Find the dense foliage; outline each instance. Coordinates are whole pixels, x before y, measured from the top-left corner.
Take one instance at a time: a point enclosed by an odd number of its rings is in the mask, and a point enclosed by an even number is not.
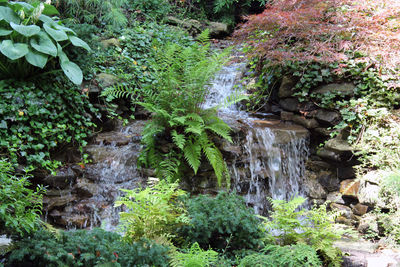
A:
[[[11,159],[13,163],[20,163],[29,166],[29,168],[40,167],[52,170],[60,164],[52,159],[51,152],[57,151],[57,148],[67,144],[75,145],[80,148],[86,144],[86,139],[94,125],[91,121],[88,111],[96,111],[88,101],[87,97],[79,92],[76,87],[71,84],[66,82],[61,79],[59,82],[54,82],[46,84],[5,81],[0,81],[0,97],[2,101],[0,104],[0,151]]]
[[[213,249],[205,250],[201,249],[198,243],[194,243],[187,251],[183,252],[176,251],[172,253],[170,263],[171,267],[206,267],[213,266],[218,260],[218,253],[212,250]]]
[[[221,192],[215,197],[204,195],[193,198],[188,201],[187,208],[190,220],[189,224],[182,227],[180,231],[180,235],[185,238],[187,243],[191,243],[198,242],[201,247],[206,248],[210,247],[220,252],[225,251],[231,251],[241,249],[257,249],[261,244],[260,239],[262,235],[262,231],[259,227],[259,222],[250,208],[246,207],[244,201],[241,197],[234,194],[230,194],[225,192]]]
[[[13,174],[14,170],[9,162],[4,159],[0,159],[0,234],[16,235],[23,236],[34,231],[38,225],[38,220],[41,212],[42,204],[42,196],[43,190],[40,186],[35,190],[29,189],[30,184],[28,176],[17,176]]]
[[[149,241],[142,241],[130,243],[121,242],[121,236],[116,233],[109,232],[99,229],[95,229],[90,231],[85,230],[69,231],[64,231],[54,234],[44,230],[35,232],[32,237],[23,239],[15,244],[16,247],[8,258],[7,266],[64,266],[85,266],[89,267],[96,266],[168,266],[168,248],[162,246]]]

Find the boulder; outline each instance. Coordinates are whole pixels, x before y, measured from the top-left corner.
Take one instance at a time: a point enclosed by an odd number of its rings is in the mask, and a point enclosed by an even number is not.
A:
[[[317,178],[320,184],[329,192],[337,191],[339,188],[339,184],[340,182],[336,175],[329,171],[322,171],[317,174]]]
[[[293,121],[294,115],[294,113],[292,112],[282,111],[280,114],[280,116],[281,120],[286,121]]]
[[[305,187],[307,188],[308,194],[309,197],[315,199],[324,199],[327,197],[327,193],[321,184],[319,183],[315,174],[311,172],[307,171],[306,170],[305,178],[306,176],[305,183]]]
[[[317,151],[317,155],[322,158],[325,159],[334,161],[339,162],[340,160],[340,154],[337,153],[333,151],[325,149],[326,148],[321,148]]]
[[[285,110],[292,112],[298,112],[299,110],[299,101],[295,98],[284,98],[279,101],[279,105]]]
[[[350,96],[354,95],[354,91],[356,87],[354,84],[350,83],[341,83],[339,84],[335,83],[331,83],[333,84],[324,85],[320,87],[313,91],[313,93],[320,94],[325,94],[329,93],[336,94],[343,96]]]
[[[361,216],[367,213],[367,212],[369,208],[369,207],[360,203],[358,203],[352,207],[352,212],[356,215]]]
[[[88,198],[93,196],[97,194],[98,192],[98,186],[89,180],[85,178],[78,178],[73,190],[79,197]]]
[[[120,47],[120,43],[118,39],[114,38],[109,39],[103,40],[100,42],[104,48],[113,47]]]
[[[215,38],[222,38],[229,35],[230,33],[227,24],[219,22],[209,22],[208,26],[207,27],[209,30],[210,37]]]
[[[293,94],[293,88],[296,83],[291,76],[283,76],[281,84],[279,88],[278,93],[279,98],[284,98],[291,97]]]
[[[329,126],[333,126],[339,123],[341,119],[341,115],[338,112],[334,111],[330,111],[322,109],[320,109],[316,111],[315,115],[315,119],[322,124]]]
[[[352,148],[347,141],[342,139],[338,137],[328,140],[325,144],[325,148],[332,151],[337,152],[342,152],[340,153],[347,152],[352,152],[353,149]]]
[[[334,203],[341,204],[345,204],[345,202],[342,197],[342,193],[341,195],[340,192],[332,192],[328,194],[326,200],[331,202]]]
[[[359,180],[351,179],[346,179],[348,180],[343,180],[340,184],[340,193],[344,196],[355,198],[359,197],[360,182]]]
[[[380,192],[380,187],[367,181],[364,181],[360,186],[358,194],[358,198],[360,203],[372,207],[377,205],[381,207],[384,207],[385,205],[384,201],[380,198],[379,194]]]
[[[43,203],[46,210],[49,211],[56,207],[63,207],[77,200],[79,198],[75,195],[69,194],[68,195],[58,196],[44,196],[43,199]]]
[[[46,176],[43,180],[43,184],[48,185],[54,188],[63,189],[70,186],[75,180],[75,175],[74,171],[70,168],[62,168],[57,170],[55,175],[50,175]]]
[[[96,79],[99,83],[102,88],[106,88],[115,85],[120,82],[120,80],[117,76],[110,74],[105,73],[101,73],[97,75],[96,74]]]
[[[111,131],[113,132],[108,132],[100,133],[96,138],[95,143],[98,144],[108,145],[121,146],[127,145],[131,142],[132,138],[132,135],[131,135],[116,131]]]
[[[318,122],[314,119],[309,119],[299,115],[295,115],[293,118],[293,122],[294,122],[303,126],[308,129],[313,129],[318,127],[319,126]]]

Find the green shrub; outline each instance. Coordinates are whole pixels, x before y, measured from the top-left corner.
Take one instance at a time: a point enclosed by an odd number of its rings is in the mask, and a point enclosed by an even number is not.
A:
[[[176,229],[181,225],[187,222],[186,212],[182,198],[186,196],[185,191],[178,189],[178,184],[169,184],[164,181],[160,181],[156,185],[150,186],[144,189],[123,190],[127,194],[116,202],[116,206],[124,205],[127,211],[120,213],[120,221],[122,229],[125,235],[125,240],[130,242],[144,238],[169,240],[175,237]]]
[[[180,235],[186,238],[187,243],[191,243],[198,242],[202,248],[206,248],[210,247],[218,251],[229,251],[241,249],[253,249],[258,248],[261,244],[262,231],[259,227],[259,222],[252,210],[245,205],[243,198],[234,194],[229,194],[225,192],[221,192],[215,197],[204,195],[198,196],[188,201],[187,208],[189,214],[190,224],[183,226],[180,230]]]
[[[14,170],[9,162],[4,159],[0,159],[0,234],[14,234],[22,236],[33,231],[38,226],[39,218],[42,206],[42,197],[43,189],[39,187],[35,190],[29,189],[30,183],[27,176],[17,176],[13,174]]]
[[[133,11],[137,11],[135,13],[139,15],[145,15],[147,19],[158,20],[160,20],[164,18],[171,11],[173,7],[168,0],[130,0],[130,7]]]
[[[46,81],[42,83],[25,83],[6,81],[0,81],[0,99],[2,100],[0,104],[0,152],[10,158],[12,162],[30,166],[29,168],[41,167],[52,170],[60,164],[51,160],[51,154],[63,145],[70,144],[80,147],[86,145],[86,139],[94,125],[91,121],[88,111],[96,111],[89,102],[87,97],[81,94],[78,88],[62,80],[59,82],[51,81]]]
[[[70,80],[76,84],[81,84],[83,77],[82,72],[78,65],[70,61],[66,54],[62,51],[64,47],[71,44],[77,47],[81,47],[89,51],[89,46],[82,40],[76,36],[75,32],[48,16],[58,14],[58,12],[53,6],[37,2],[31,5],[24,2],[18,2],[2,1],[0,4],[0,15],[2,19],[0,42],[0,78],[25,78],[37,73],[47,65],[51,65],[50,69],[56,68],[52,60],[57,58],[60,66],[64,73]]]
[[[172,253],[170,263],[171,267],[208,267],[217,262],[218,258],[218,253],[210,249],[205,251],[201,249],[198,243],[194,243],[187,251],[181,252],[176,251]]]
[[[121,236],[115,233],[109,232],[99,229],[95,229],[90,231],[85,230],[71,231],[63,231],[57,235],[42,230],[35,233],[32,237],[23,239],[15,244],[16,248],[10,255],[6,266],[46,266],[50,267],[67,266],[85,266],[89,267],[96,266],[168,266],[168,248],[156,244],[148,241],[141,241],[128,244],[121,241]]]
[[[299,244],[287,246],[271,245],[266,246],[261,253],[254,254],[247,256],[240,261],[239,267],[294,267],[298,266],[309,267],[318,267],[323,265],[319,258],[317,253],[314,248],[305,244]]]
[[[276,200],[270,199],[273,209],[270,215],[270,219],[260,216],[264,221],[264,226],[266,233],[268,242],[272,241],[281,245],[290,245],[300,243],[305,243],[311,246],[321,255],[325,262],[335,266],[340,266],[341,260],[341,251],[337,248],[333,247],[333,243],[342,236],[343,231],[334,227],[334,218],[335,214],[328,214],[326,210],[326,204],[309,210],[299,208],[306,200],[301,197],[297,197],[287,202],[284,200]]]

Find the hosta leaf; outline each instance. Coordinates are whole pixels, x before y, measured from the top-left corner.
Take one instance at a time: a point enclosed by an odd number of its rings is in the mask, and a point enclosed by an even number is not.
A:
[[[69,36],[69,38],[72,44],[77,47],[81,47],[87,50],[88,51],[90,51],[91,50],[87,43],[79,38],[75,36]]]
[[[13,31],[12,30],[8,30],[3,28],[0,28],[0,36],[6,36],[12,33]]]
[[[82,83],[83,78],[83,74],[81,70],[78,65],[70,61],[63,61],[65,62],[60,62],[61,67],[66,76],[71,80],[74,84],[79,85]]]
[[[68,40],[68,36],[67,35],[63,30],[59,29],[52,28],[49,23],[45,23],[44,22],[43,27],[48,34],[56,41],[58,42]]]
[[[18,23],[16,24],[20,23],[20,20],[16,13],[10,8],[8,7],[0,6],[0,20],[4,20],[9,23],[11,22]]]
[[[57,9],[53,6],[48,4],[44,4],[44,9],[42,13],[43,14],[49,16],[59,15],[60,14]]]
[[[26,37],[30,37],[39,33],[41,29],[38,26],[34,25],[30,25],[28,26],[16,24],[12,22],[11,21],[10,25],[15,31]]]
[[[69,28],[58,24],[53,24],[53,27],[59,30],[61,30],[67,33],[73,33],[71,34],[76,35],[76,32]]]
[[[31,64],[37,67],[42,68],[46,65],[48,58],[48,56],[42,53],[38,52],[34,50],[30,50],[27,55],[25,55],[26,60]]]
[[[57,54],[61,63],[64,62],[70,61],[69,60],[69,59],[66,54],[62,51],[62,49],[61,44],[60,46],[57,42]]]
[[[43,22],[44,23],[46,23],[50,25],[53,23],[55,23],[55,21],[50,17],[43,14],[39,16],[39,20]]]
[[[0,52],[7,57],[12,60],[15,60],[20,58],[26,55],[29,51],[28,46],[27,44],[19,43],[14,43],[10,40],[3,40],[0,46]]]
[[[17,11],[23,9],[21,8],[26,9],[23,11],[31,11],[34,7],[31,5],[25,2],[10,2],[9,4],[14,11],[17,12]]]
[[[45,32],[41,31],[38,35],[38,37],[36,38],[32,38],[30,41],[30,45],[36,50],[42,53],[56,57],[57,55],[57,48],[53,42],[50,38]]]

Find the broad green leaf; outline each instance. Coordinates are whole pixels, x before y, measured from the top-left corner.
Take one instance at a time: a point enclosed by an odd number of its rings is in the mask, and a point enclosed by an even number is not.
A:
[[[36,50],[45,54],[52,55],[50,56],[56,57],[57,55],[57,48],[53,42],[50,38],[45,32],[42,31],[38,34],[37,38],[32,38],[30,41],[31,46]]]
[[[41,29],[38,26],[34,25],[30,25],[28,26],[16,24],[12,22],[11,21],[10,25],[15,31],[26,37],[30,37],[39,33]]]
[[[6,121],[2,120],[0,123],[0,129],[7,129],[7,125]]]
[[[6,36],[12,33],[13,31],[12,30],[8,30],[3,28],[0,28],[0,36]]]
[[[81,70],[78,65],[70,61],[63,61],[65,62],[60,62],[61,67],[66,76],[71,80],[74,84],[79,85],[82,83],[83,78],[83,74]]]
[[[90,51],[91,50],[87,43],[79,38],[75,36],[69,36],[69,38],[72,44],[77,47],[81,47],[87,50],[88,51]]]
[[[48,56],[42,53],[38,52],[34,50],[30,50],[27,55],[25,55],[26,60],[31,64],[37,67],[42,68],[46,65],[48,58]]]
[[[18,12],[18,10],[25,9],[27,11],[31,11],[34,7],[31,5],[25,2],[10,2],[9,4],[14,11]]]
[[[14,43],[10,40],[3,40],[0,46],[0,52],[7,57],[12,60],[15,60],[20,58],[26,55],[29,51],[28,46],[27,44],[19,43]]]
[[[68,40],[68,36],[67,35],[63,30],[57,29],[52,28],[49,24],[45,23],[44,22],[43,27],[48,34],[57,42],[62,41]]]
[[[49,16],[59,15],[60,14],[57,9],[53,6],[48,4],[44,4],[44,9],[42,13],[43,14]]]
[[[59,30],[61,30],[67,33],[72,33],[73,35],[77,35],[76,32],[69,28],[58,24],[52,24],[53,27]]]
[[[69,61],[69,59],[66,54],[62,51],[62,47],[57,43],[57,54],[59,58],[60,62],[65,62]]]
[[[43,22],[44,23],[46,23],[50,25],[53,23],[55,23],[55,21],[50,17],[42,14],[41,16],[40,14],[39,20]]]
[[[9,23],[11,22],[18,23],[16,24],[20,23],[20,20],[16,13],[10,8],[8,7],[0,6],[0,20],[4,20]]]

